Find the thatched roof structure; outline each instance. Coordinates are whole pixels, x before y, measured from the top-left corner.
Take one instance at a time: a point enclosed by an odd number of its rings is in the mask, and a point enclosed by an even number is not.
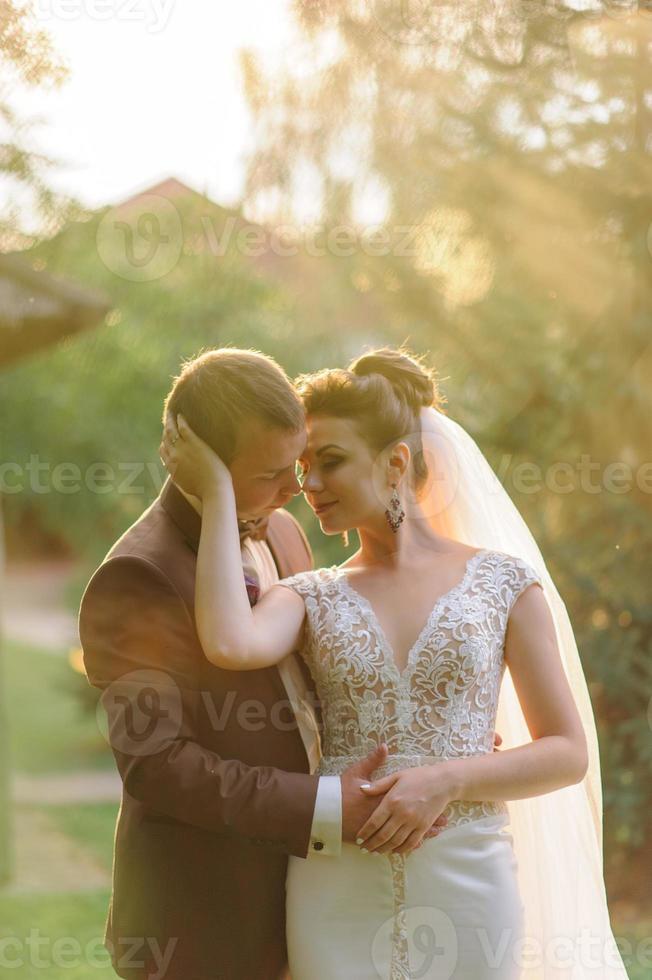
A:
[[[55,343],[66,336],[77,333],[99,323],[112,306],[106,296],[53,276],[43,271],[35,271],[23,256],[15,254],[0,255],[0,369],[14,361]]]

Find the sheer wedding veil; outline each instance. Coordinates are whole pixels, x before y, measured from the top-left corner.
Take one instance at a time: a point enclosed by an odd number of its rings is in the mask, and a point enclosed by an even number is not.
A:
[[[473,438],[457,422],[432,406],[421,410],[423,452],[429,471],[428,482],[420,498],[418,516],[425,517],[436,532],[475,547],[497,550],[526,560],[539,575],[554,622],[560,655],[585,730],[589,753],[588,771],[581,782],[544,795],[507,803],[518,870],[519,886],[525,910],[525,940],[521,955],[524,977],[540,980],[587,978],[594,980],[626,980],[627,974],[611,930],[603,876],[602,845],[602,793],[598,742],[592,705],[568,613],[550,575],[534,537]],[[503,739],[501,751],[532,741],[508,668],[503,675],[496,727]]]

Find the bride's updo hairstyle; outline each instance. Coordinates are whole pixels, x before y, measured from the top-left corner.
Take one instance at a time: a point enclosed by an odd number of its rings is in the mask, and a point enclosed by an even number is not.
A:
[[[435,372],[424,364],[422,359],[405,349],[379,348],[356,358],[347,369],[324,369],[312,374],[301,375],[296,382],[298,392],[303,402],[307,415],[332,416],[354,421],[365,441],[379,453],[392,444],[405,440],[410,446],[413,485],[417,491],[427,482],[428,471],[422,450],[420,412],[423,407],[442,408],[445,398],[439,392]]]

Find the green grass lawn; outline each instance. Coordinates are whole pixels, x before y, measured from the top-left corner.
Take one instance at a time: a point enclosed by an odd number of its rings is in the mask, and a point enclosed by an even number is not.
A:
[[[99,729],[94,710],[84,707],[85,688],[90,687],[85,679],[73,671],[65,655],[47,654],[23,645],[5,642],[3,646],[4,675],[6,680],[6,704],[9,722],[11,763],[15,770],[31,774],[59,772],[90,768],[113,768],[114,762],[110,750]]]
[[[93,893],[0,897],[0,949],[4,961],[0,967],[0,974],[20,980],[76,980],[112,980],[117,976],[111,967],[108,953],[101,944],[108,905],[108,894],[104,892]]]
[[[110,965],[109,956],[102,943],[109,900],[109,889],[89,892],[71,892],[13,895],[0,892],[0,974],[26,980],[41,978],[45,980],[107,980],[116,976]],[[65,834],[110,873],[112,860],[114,826],[118,809],[118,804],[77,804],[73,805],[50,805],[37,808],[57,830]]]
[[[44,775],[77,770],[115,768],[113,757],[100,731],[92,706],[93,695],[85,679],[73,671],[65,654],[44,653],[24,645],[5,641],[2,650],[12,769],[32,775]],[[109,900],[108,889],[93,891],[10,894],[0,891],[0,975],[26,980],[112,980],[116,977],[102,943]],[[110,873],[118,803],[54,805],[37,807],[55,828],[66,835]],[[15,810],[15,821],[21,820],[22,809]]]
[[[41,808],[56,827],[89,852],[110,872],[112,866],[113,844],[115,825],[120,804],[97,803],[97,804],[52,805]]]

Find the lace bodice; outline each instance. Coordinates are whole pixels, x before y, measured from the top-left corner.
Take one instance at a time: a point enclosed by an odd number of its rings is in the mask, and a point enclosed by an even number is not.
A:
[[[360,758],[384,740],[390,749],[388,763],[376,776],[408,766],[492,752],[499,694],[504,668],[504,641],[509,615],[516,599],[529,584],[542,582],[536,571],[522,559],[486,548],[471,555],[461,582],[438,598],[401,672],[397,666],[387,640],[370,603],[350,585],[346,571],[336,566],[298,574],[279,583],[303,596],[307,615],[302,653],[313,676],[322,711],[323,722],[321,774],[342,772],[355,758]],[[483,803],[481,813],[505,812],[504,803]],[[473,818],[477,807],[466,808],[467,817]],[[464,807],[457,807],[457,820],[464,818]]]

